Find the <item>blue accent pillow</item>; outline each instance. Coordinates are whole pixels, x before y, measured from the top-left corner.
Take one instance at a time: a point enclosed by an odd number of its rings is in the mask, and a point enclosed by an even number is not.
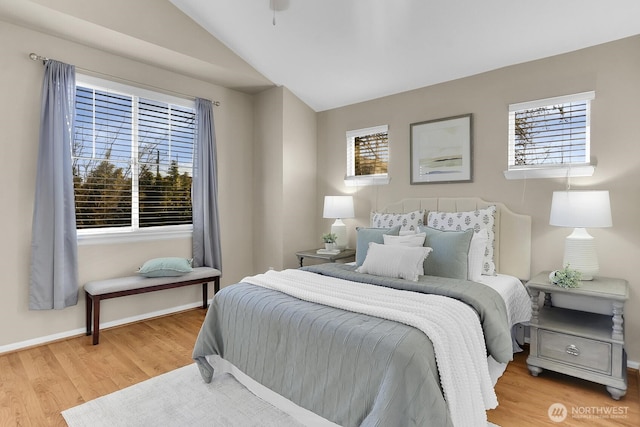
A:
[[[398,225],[392,228],[357,228],[356,257],[356,264],[359,268],[364,262],[369,248],[369,242],[384,244],[383,234],[398,236],[402,225]]]
[[[474,229],[468,229],[464,231],[443,231],[428,227],[420,227],[420,231],[426,233],[424,246],[431,247],[433,250],[424,263],[424,274],[427,275],[467,280],[468,272],[468,256],[471,240],[474,233]]]
[[[156,277],[179,276],[186,274],[193,271],[190,259],[175,257],[166,257],[162,258],[151,259],[144,263],[142,267],[138,271],[139,274],[145,277]]]

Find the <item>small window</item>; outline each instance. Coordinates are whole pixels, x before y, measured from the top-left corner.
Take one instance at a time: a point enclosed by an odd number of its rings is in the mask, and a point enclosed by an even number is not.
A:
[[[186,100],[86,76],[78,76],[76,86],[76,107],[72,153],[77,228],[79,236],[112,234],[119,236],[144,233],[153,234],[191,230],[192,219],[191,196],[192,165],[195,134],[195,106],[193,100]]]
[[[388,175],[389,148],[388,133],[388,125],[383,125],[374,127],[350,131],[346,132],[347,146],[347,173],[345,179],[346,185],[351,186],[372,185],[385,184],[389,182]]]
[[[590,164],[590,103],[595,97],[594,91],[578,94],[509,105],[509,147],[508,169],[505,173],[506,178],[583,176],[593,174],[593,168]]]

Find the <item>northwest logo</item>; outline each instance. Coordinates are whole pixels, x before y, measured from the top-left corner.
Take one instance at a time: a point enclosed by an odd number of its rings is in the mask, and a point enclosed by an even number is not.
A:
[[[548,416],[552,421],[557,423],[562,422],[566,419],[568,412],[566,406],[561,403],[553,403],[548,409]]]

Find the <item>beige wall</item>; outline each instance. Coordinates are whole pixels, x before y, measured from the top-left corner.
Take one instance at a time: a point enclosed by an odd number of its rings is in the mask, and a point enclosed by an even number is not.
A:
[[[597,96],[592,105],[592,154],[598,165],[593,177],[571,179],[572,189],[601,189],[610,191],[613,220],[613,228],[589,230],[597,240],[602,276],[624,277],[630,283],[631,297],[626,306],[625,324],[629,359],[640,362],[640,311],[635,309],[640,303],[640,280],[635,272],[640,258],[640,228],[637,224],[640,213],[640,142],[635,124],[640,117],[640,37],[635,37],[575,52],[506,68],[446,83],[324,112],[318,114],[318,165],[318,201],[326,194],[354,193],[357,219],[346,221],[351,230],[351,246],[355,244],[354,226],[366,224],[370,210],[407,197],[478,196],[490,201],[502,201],[516,212],[532,215],[533,221],[532,272],[560,267],[565,237],[571,230],[548,226],[548,218],[552,191],[565,189],[565,179],[540,179],[507,181],[502,174],[507,165],[507,107],[512,103],[594,90]],[[409,127],[411,123],[465,114],[473,113],[474,178],[472,183],[409,185]],[[382,124],[389,124],[391,184],[385,186],[365,187],[356,190],[344,187],[345,131]],[[328,227],[328,221],[319,221],[319,233]]]
[[[320,213],[316,205],[317,170],[317,142],[316,113],[288,90],[284,89],[284,108],[283,113],[284,119],[283,152],[283,192],[284,196],[283,205],[284,212],[283,219],[284,242],[283,247],[283,268],[295,268],[299,265],[294,252],[322,246],[321,234],[315,233],[315,225]]]
[[[638,136],[631,125],[640,115],[640,54],[640,36],[625,40],[317,114],[312,111],[285,88],[273,88],[254,97],[177,73],[0,21],[0,78],[0,120],[3,130],[0,155],[4,160],[2,197],[3,241],[0,254],[4,290],[0,305],[0,347],[84,327],[83,297],[78,306],[59,311],[28,312],[28,275],[42,67],[26,57],[31,50],[88,69],[182,93],[218,100],[223,104],[214,111],[218,144],[224,285],[269,268],[295,267],[294,251],[319,246],[319,236],[329,228],[332,221],[320,218],[323,195],[355,194],[356,219],[346,219],[352,247],[355,242],[354,225],[367,224],[369,211],[405,197],[477,195],[487,200],[500,200],[516,211],[533,216],[533,271],[557,268],[562,256],[563,241],[569,230],[547,226],[551,192],[566,187],[562,179],[506,181],[501,172],[506,168],[507,106],[511,103],[591,90],[596,90],[592,122],[592,153],[598,164],[594,177],[572,179],[573,188],[608,189],[611,193],[614,228],[592,230],[600,249],[601,274],[626,278],[632,287],[626,317],[629,358],[640,362],[640,313],[633,309],[640,301],[634,265],[639,258],[640,228],[634,225],[640,213],[640,179]],[[409,185],[409,123],[466,113],[474,114],[474,182],[465,184]],[[345,131],[388,123],[391,148],[390,185],[354,189],[345,187]],[[131,273],[148,257],[166,255],[188,256],[192,250],[189,238],[156,242],[80,246],[80,282]],[[103,321],[107,322],[197,302],[200,294],[196,287],[122,299],[104,308]]]
[[[4,239],[0,254],[5,290],[0,303],[0,348],[12,348],[23,343],[84,328],[84,295],[77,306],[58,311],[28,311],[28,293],[31,226],[38,138],[42,65],[29,59],[27,53],[34,51],[76,65],[79,70],[94,70],[127,82],[135,82],[176,92],[218,100],[222,103],[214,112],[218,145],[219,191],[223,268],[223,286],[270,267],[278,269],[297,266],[295,251],[320,245],[314,225],[317,221],[316,196],[316,113],[285,88],[273,88],[254,96],[227,89],[192,78],[0,21],[0,40],[12,42],[0,44],[3,65],[0,69],[0,91],[3,100],[1,121],[4,132],[0,145],[2,159],[11,159],[2,170],[3,182],[19,184],[3,186],[2,195],[7,207],[3,212]],[[191,239],[183,238],[156,241],[113,244],[82,244],[79,248],[79,282],[131,274],[147,259],[158,256],[191,256]],[[199,302],[200,294],[197,286],[126,298],[111,304],[106,303],[101,318],[102,322],[116,322]]]
[[[253,235],[252,218],[254,206],[252,170],[249,166],[253,158],[253,97],[178,74],[0,21],[0,56],[2,63],[0,70],[0,123],[3,133],[0,143],[0,155],[3,161],[2,173],[2,244],[0,248],[0,270],[2,274],[2,297],[0,301],[0,347],[84,328],[84,295],[76,306],[59,311],[28,311],[28,293],[31,226],[38,145],[40,98],[43,69],[42,64],[28,59],[28,53],[34,51],[89,70],[96,70],[114,76],[177,92],[220,101],[222,105],[214,110],[216,129],[219,172],[219,191],[223,266],[223,285],[234,283],[251,272]],[[157,256],[191,256],[191,239],[172,239],[159,241],[121,244],[83,245],[79,247],[79,278],[81,283],[94,279],[132,274],[146,259]],[[197,286],[126,298],[103,305],[102,321],[107,322],[198,302],[201,297]]]
[[[319,246],[319,237],[315,235],[315,226],[318,213],[316,207],[316,113],[284,87],[276,87],[256,95],[255,111],[256,125],[255,123],[254,192],[256,207],[254,221],[256,233],[254,239],[254,268],[257,273],[272,268],[279,270],[285,268],[294,268],[298,265],[294,252]]]
[[[254,176],[254,230],[258,231],[253,247],[253,251],[256,271],[264,271],[269,268],[281,269],[283,262],[283,196],[282,188],[283,170],[283,119],[282,115],[283,107],[283,88],[277,87],[261,93],[255,96],[255,133],[254,138],[255,148],[253,164]]]

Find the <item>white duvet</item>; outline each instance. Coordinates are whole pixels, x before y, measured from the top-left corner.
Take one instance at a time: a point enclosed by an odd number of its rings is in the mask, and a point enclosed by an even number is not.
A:
[[[482,275],[478,282],[486,285],[492,288],[501,295],[505,302],[510,323],[512,327],[516,324],[529,321],[531,317],[531,307],[530,298],[523,284],[516,277],[502,274],[498,274],[494,276]]]

